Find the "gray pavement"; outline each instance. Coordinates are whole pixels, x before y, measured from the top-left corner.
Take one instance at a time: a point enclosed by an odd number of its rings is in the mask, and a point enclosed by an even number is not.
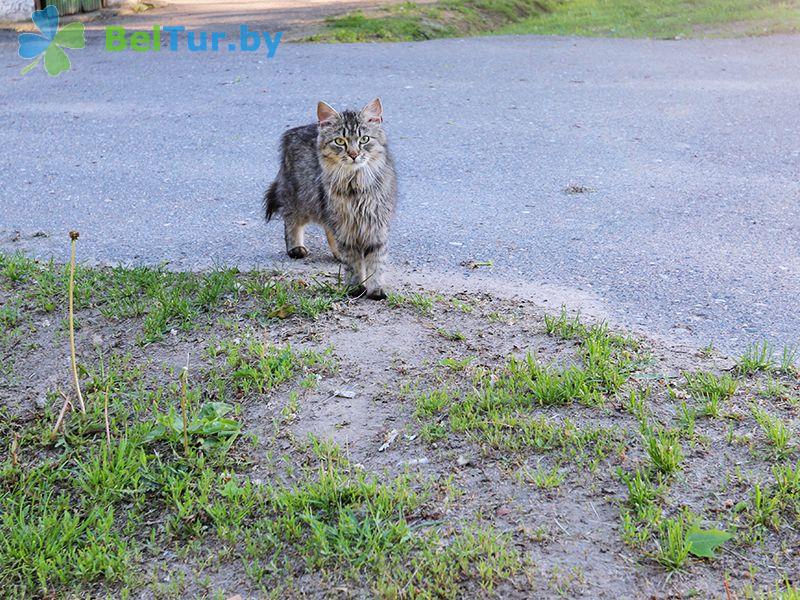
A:
[[[800,230],[798,166],[800,162],[800,37],[675,41],[494,37],[406,44],[281,45],[274,59],[244,53],[106,53],[100,38],[91,37],[85,50],[70,51],[74,70],[52,79],[38,69],[21,78],[22,60],[16,56],[16,36],[2,32],[0,42],[0,249],[66,259],[66,231],[80,229],[82,257],[101,262],[152,263],[167,261],[174,267],[203,267],[215,262],[250,267],[284,263],[280,223],[263,224],[259,197],[276,171],[278,136],[285,128],[311,121],[316,100],[357,106],[381,94],[401,179],[401,200],[393,234],[392,257],[398,270],[419,269],[467,278],[475,276],[461,262],[492,260],[493,268],[479,271],[512,287],[529,282],[554,284],[598,296],[617,320],[654,332],[735,351],[763,336],[779,344],[800,342]],[[325,252],[322,236],[311,241],[312,254]],[[564,193],[570,184],[589,188],[585,193]]]

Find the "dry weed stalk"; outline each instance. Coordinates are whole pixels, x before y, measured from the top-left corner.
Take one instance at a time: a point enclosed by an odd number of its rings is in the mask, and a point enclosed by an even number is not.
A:
[[[724,577],[723,582],[726,595],[726,600],[734,600],[734,596],[731,591],[727,577]]]
[[[60,389],[59,392],[62,396],[64,400],[62,407],[52,433],[56,434],[61,426],[65,415],[67,410],[69,410],[72,406],[71,402],[70,402],[68,397]]]
[[[19,433],[15,431],[13,435],[10,452],[11,454],[12,464],[15,468],[19,466],[18,448],[19,448]]]
[[[181,375],[182,387],[181,404],[183,424],[183,441],[185,454],[188,459],[189,456],[188,427],[188,410],[187,406],[188,402],[187,395],[188,366],[183,368]]]
[[[74,279],[76,263],[76,242],[79,236],[79,232],[72,230],[69,234],[71,242],[70,275],[69,280],[69,315],[68,313],[70,342],[71,360],[73,378],[80,409],[84,415],[86,412],[78,377],[74,336],[74,311],[73,307],[74,289]]]
[[[110,447],[111,441],[110,428],[108,407],[109,395],[109,386],[108,383],[105,390],[104,403],[104,415],[106,436],[107,440],[107,443]]]

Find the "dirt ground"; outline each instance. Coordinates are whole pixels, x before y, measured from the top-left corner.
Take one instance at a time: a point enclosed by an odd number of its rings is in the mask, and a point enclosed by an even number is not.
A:
[[[585,361],[586,330],[573,335],[568,314],[545,322],[547,311],[530,302],[487,293],[443,291],[405,281],[386,302],[340,298],[309,316],[251,291],[275,282],[297,282],[298,295],[322,282],[335,285],[334,264],[309,272],[236,275],[211,308],[147,341],[142,338],[156,305],[144,304],[139,317],[118,317],[115,290],[127,275],[109,275],[107,271],[79,271],[78,279],[93,279],[76,314],[78,359],[89,403],[101,397],[90,385],[101,366],[121,361],[132,382],[111,395],[118,415],[137,393],[161,394],[175,405],[176,374],[187,364],[199,399],[233,402],[243,432],[231,449],[224,470],[254,485],[299,485],[295,471],[308,461],[308,437],[335,442],[354,472],[370,474],[381,486],[406,476],[414,490],[426,490],[427,502],[402,518],[420,531],[447,537],[470,528],[501,534],[514,567],[492,571],[490,559],[467,553],[463,572],[449,580],[457,597],[558,598],[746,598],[795,582],[800,570],[800,470],[790,471],[798,459],[797,433],[800,386],[796,371],[772,367],[737,373],[737,361],[713,352],[678,348],[639,336],[637,340],[598,330],[632,365],[618,388],[586,402],[570,398],[550,402],[541,395],[509,408],[507,397],[495,396],[514,371],[508,357],[532,356],[538,364],[566,370]],[[130,595],[134,597],[394,597],[381,586],[387,574],[378,568],[345,569],[354,559],[336,559],[325,568],[310,568],[298,549],[286,550],[287,567],[255,576],[251,570],[258,552],[241,547],[247,528],[235,540],[221,539],[210,524],[180,534],[168,527],[170,507],[148,491],[136,503],[117,505],[117,512],[140,524],[128,542],[139,549],[124,582],[101,576],[32,590],[21,583],[24,561],[0,554],[1,584],[29,596]],[[40,466],[44,456],[84,452],[86,440],[21,434],[11,432],[51,428],[71,382],[62,277],[53,289],[53,310],[42,310],[41,286],[47,266],[10,269],[8,256],[0,277],[0,299],[7,310],[0,349],[4,363],[0,403],[6,415],[2,455],[6,469],[0,490],[0,509],[22,491],[12,485],[8,469]],[[267,347],[329,353],[324,367],[304,367],[305,376],[257,391],[233,387],[224,366],[244,340],[254,340]],[[673,569],[664,558],[667,523],[725,530],[733,536],[709,558],[687,556]],[[651,527],[640,522],[641,539],[631,541],[622,522],[634,504],[625,474],[647,472],[656,486]],[[737,387],[714,416],[701,414],[701,397],[690,392],[685,372],[733,373]],[[657,475],[645,444],[646,430],[667,432],[683,451],[679,466],[671,475]],[[779,453],[753,415],[754,404],[781,420],[791,438]],[[436,590],[406,583],[399,596],[437,597]],[[137,409],[124,427],[156,418],[148,409]],[[753,494],[756,483],[776,504],[769,510]],[[788,468],[794,482],[779,484],[775,469]],[[140,503],[147,507],[146,526],[134,516]],[[458,420],[474,409],[480,413],[468,426]],[[439,391],[444,394],[432,409],[424,400]],[[115,437],[124,425],[112,419]],[[397,557],[408,568],[410,555]]]

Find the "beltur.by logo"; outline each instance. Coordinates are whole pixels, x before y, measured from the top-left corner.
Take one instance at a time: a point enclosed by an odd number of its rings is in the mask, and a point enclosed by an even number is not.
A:
[[[108,26],[105,30],[105,50],[112,52],[128,50],[136,52],[146,52],[161,51],[165,43],[168,50],[174,52],[184,47],[191,52],[199,52],[227,50],[229,52],[255,52],[262,48],[262,42],[267,58],[272,58],[275,54],[284,32],[276,32],[273,36],[269,33],[250,30],[247,25],[240,25],[238,42],[228,37],[227,32],[187,31],[184,26],[166,26],[154,25],[151,31],[135,31],[129,32],[122,26]]]
[[[105,31],[105,50],[111,52],[125,51],[144,52],[160,51],[164,48],[174,52],[184,47],[191,52],[221,51],[236,52],[255,52],[262,49],[267,58],[273,58],[281,41],[283,32],[270,33],[251,30],[244,24],[239,27],[238,41],[225,32],[189,31],[183,26],[153,26],[151,30],[129,32],[122,26],[106,26]],[[45,72],[54,77],[71,68],[70,60],[64,49],[81,49],[85,47],[85,31],[83,22],[72,22],[59,29],[59,14],[56,6],[51,5],[32,14],[32,20],[40,33],[23,33],[19,35],[19,57],[32,61],[22,69],[21,74],[25,75],[44,59]]]
[[[49,5],[45,9],[33,12],[32,19],[41,34],[29,33],[21,33],[18,38],[19,48],[18,53],[21,58],[33,61],[21,70],[21,75],[26,74],[39,64],[43,56],[45,71],[51,76],[55,76],[70,69],[71,63],[63,48],[76,49],[81,49],[85,47],[85,36],[83,23],[77,22],[70,23],[59,30],[59,14],[56,6]]]

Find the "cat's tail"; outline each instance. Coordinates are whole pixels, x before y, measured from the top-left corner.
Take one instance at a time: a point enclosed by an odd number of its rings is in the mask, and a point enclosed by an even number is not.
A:
[[[266,221],[269,222],[274,214],[280,209],[280,200],[278,190],[278,182],[276,179],[270,186],[264,194],[263,203]]]

